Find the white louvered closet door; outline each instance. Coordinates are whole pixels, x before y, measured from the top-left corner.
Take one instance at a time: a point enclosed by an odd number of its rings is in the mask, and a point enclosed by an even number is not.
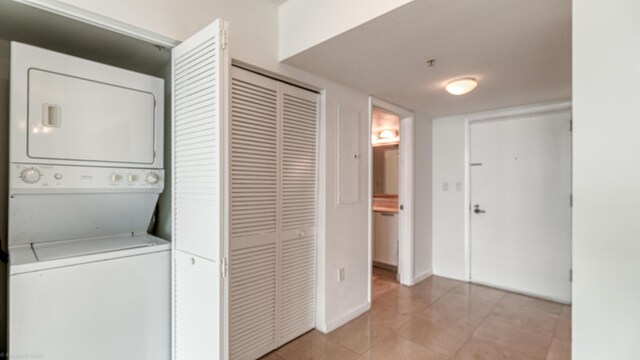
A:
[[[317,182],[317,94],[304,90],[237,68],[232,68],[231,93],[230,160],[230,327],[231,360],[255,359],[265,354],[315,327],[315,237]]]
[[[280,204],[281,222],[279,277],[279,345],[282,345],[315,327],[315,289],[316,265],[315,261],[317,192],[317,138],[318,94],[282,83],[280,83],[282,112],[281,133],[281,200]]]
[[[172,190],[173,204],[173,360],[225,359],[227,350],[224,312],[225,296],[225,281],[223,277],[223,260],[225,251],[223,197],[224,150],[225,126],[227,122],[228,57],[226,49],[226,22],[218,20],[172,50],[173,142]]]
[[[279,160],[278,153],[279,110],[278,103],[278,82],[232,67],[231,92],[230,164],[230,260],[230,358],[234,360],[253,360],[276,348],[277,313],[276,296],[277,289],[278,233]]]

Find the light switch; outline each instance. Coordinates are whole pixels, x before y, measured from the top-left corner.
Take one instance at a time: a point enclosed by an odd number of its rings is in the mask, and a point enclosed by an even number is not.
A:
[[[449,191],[449,184],[446,182],[442,184],[442,190],[445,191]]]
[[[456,185],[456,191],[460,192],[461,190],[462,192],[462,184],[461,182],[457,182]]]

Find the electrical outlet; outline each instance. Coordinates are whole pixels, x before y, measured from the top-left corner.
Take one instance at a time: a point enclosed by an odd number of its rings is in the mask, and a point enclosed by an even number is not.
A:
[[[343,282],[345,279],[345,269],[344,267],[340,267],[338,270],[338,282]]]

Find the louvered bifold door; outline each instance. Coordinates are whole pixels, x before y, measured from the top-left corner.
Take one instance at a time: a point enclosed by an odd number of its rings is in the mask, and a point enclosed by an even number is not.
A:
[[[172,143],[173,251],[173,360],[225,359],[228,347],[225,343],[224,318],[223,314],[225,287],[221,272],[224,252],[222,193],[224,129],[227,113],[228,71],[228,57],[226,49],[226,22],[218,20],[172,50],[173,139]]]
[[[232,71],[231,88],[230,167],[230,352],[231,360],[253,360],[276,348],[277,310],[276,300],[278,251],[278,217],[277,213],[279,173],[278,144],[279,111],[278,106],[278,82],[234,67]]]
[[[282,176],[281,215],[281,248],[279,272],[279,345],[282,345],[315,327],[315,252],[317,181],[317,142],[318,94],[285,84],[281,84],[281,107],[282,111],[281,138],[281,172]]]

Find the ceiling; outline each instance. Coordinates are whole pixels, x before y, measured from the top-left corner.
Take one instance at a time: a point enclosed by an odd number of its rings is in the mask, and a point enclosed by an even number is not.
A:
[[[428,116],[436,117],[571,98],[571,0],[500,0],[480,1],[458,0],[414,0],[406,5],[287,59],[285,63],[295,66]],[[457,96],[449,95],[442,87],[453,78],[472,76],[479,80],[479,87],[469,95]],[[427,66],[426,59],[436,59],[434,67]]]
[[[397,115],[388,113],[381,109],[374,107],[372,114],[372,134],[377,135],[381,131],[386,129],[391,130],[399,131],[399,123],[400,119]]]

